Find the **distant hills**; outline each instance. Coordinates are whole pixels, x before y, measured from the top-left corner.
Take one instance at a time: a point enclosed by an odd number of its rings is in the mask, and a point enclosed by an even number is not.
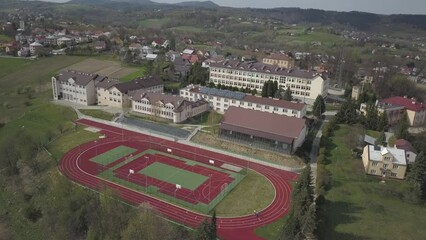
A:
[[[163,4],[148,0],[72,0],[69,2],[76,3],[98,4],[113,3],[128,3],[132,4],[149,5],[174,5],[184,7],[206,8],[215,8],[220,7],[220,6],[211,1],[191,1],[183,2],[172,4]]]
[[[187,8],[222,9],[228,13],[235,14],[235,16],[249,16],[255,18],[274,20],[290,24],[313,24],[328,25],[337,24],[345,26],[349,26],[364,31],[375,31],[381,27],[392,28],[396,27],[408,29],[419,29],[426,30],[426,15],[410,15],[406,14],[384,15],[362,12],[342,12],[313,9],[287,8],[258,9],[254,8],[237,8],[221,7],[211,1],[194,1],[171,4],[158,3],[153,0],[72,0],[68,3],[88,4],[95,5],[102,5],[103,9],[110,11],[121,9],[132,9],[139,6],[154,7],[165,7],[169,9],[174,7]],[[0,8],[14,6],[18,3],[30,3],[26,0],[0,0]],[[47,4],[58,4],[56,3],[46,3]]]

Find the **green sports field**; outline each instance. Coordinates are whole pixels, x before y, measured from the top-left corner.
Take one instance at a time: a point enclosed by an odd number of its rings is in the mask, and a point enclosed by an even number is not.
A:
[[[178,184],[187,189],[194,190],[200,186],[204,182],[208,179],[208,177],[182,169],[178,168],[158,162],[155,162],[149,166],[139,171],[139,173],[173,184]]]
[[[117,147],[95,157],[90,159],[91,161],[95,162],[104,166],[109,164],[136,151],[137,150],[126,146],[121,146]]]

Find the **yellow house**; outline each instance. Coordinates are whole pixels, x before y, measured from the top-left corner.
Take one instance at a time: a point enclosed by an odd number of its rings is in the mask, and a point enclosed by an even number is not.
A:
[[[406,157],[405,150],[395,148],[391,148],[380,146],[366,145],[363,150],[362,159],[363,163],[366,174],[400,179],[404,179],[407,168]]]
[[[281,68],[292,68],[294,65],[294,59],[285,54],[278,53],[274,53],[262,59],[262,64],[275,65]]]

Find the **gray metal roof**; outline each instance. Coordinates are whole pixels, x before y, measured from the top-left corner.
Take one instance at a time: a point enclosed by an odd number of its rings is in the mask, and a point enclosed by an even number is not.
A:
[[[200,93],[210,95],[221,97],[229,98],[233,99],[242,100],[246,95],[245,93],[239,92],[235,92],[228,90],[223,90],[214,88],[202,87],[201,87],[199,91]]]

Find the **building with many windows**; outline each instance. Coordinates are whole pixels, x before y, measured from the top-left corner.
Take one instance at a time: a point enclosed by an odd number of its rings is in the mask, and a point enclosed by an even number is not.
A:
[[[145,114],[163,118],[173,121],[175,123],[179,123],[184,121],[192,117],[208,111],[209,107],[207,102],[203,99],[194,101],[189,101],[182,97],[153,92],[136,91],[131,93],[131,103],[133,112]]]
[[[297,118],[249,109],[240,108],[231,106],[225,113],[222,121],[220,125],[220,137],[231,141],[235,141],[257,147],[290,154],[295,152],[297,148],[302,145],[306,137],[307,129],[305,119]]]
[[[97,85],[98,89],[98,104],[116,107],[131,107],[129,96],[132,92],[138,91],[142,91],[162,93],[164,88],[164,85],[162,81],[154,77],[140,77],[128,82],[116,83],[108,87],[108,83],[104,89],[101,85]]]
[[[379,146],[370,145],[366,145],[364,148],[362,158],[363,163],[366,174],[393,178],[404,179],[407,168],[407,164],[405,150],[401,149]]]
[[[131,107],[130,103],[129,94],[136,91],[158,92],[162,94],[164,86],[162,81],[154,77],[140,77],[128,82],[120,82],[119,80],[110,78],[96,74],[86,73],[70,70],[65,70],[56,76],[52,77],[52,82],[53,100],[63,100],[85,105],[101,105],[121,108],[126,107]]]
[[[255,110],[300,118],[304,117],[306,114],[306,104],[303,103],[293,102],[283,100],[268,98],[257,97],[240,92],[235,92],[227,90],[222,90],[214,88],[203,87],[199,86],[189,85],[188,87],[180,90],[180,96],[192,101],[203,99],[209,102],[210,107],[219,113],[223,114],[229,107],[233,106],[242,108]]]
[[[255,89],[261,93],[264,83],[270,80],[278,82],[278,86],[284,89],[290,88],[292,93],[292,97],[308,104],[313,104],[313,103],[318,95],[327,96],[328,85],[328,81],[323,79],[321,75],[312,70],[290,69],[281,68],[277,66],[270,65],[254,62],[242,62],[235,60],[230,60],[220,63],[211,63],[209,67],[209,81],[217,85],[219,84],[234,87]]]
[[[97,103],[97,98],[95,84],[100,81],[106,77],[95,74],[84,73],[70,70],[65,70],[67,71],[63,71],[56,76],[51,77],[52,82],[53,100],[64,100],[75,103],[85,105],[92,105]]]
[[[279,53],[272,53],[272,54],[267,56],[262,59],[262,63],[265,64],[271,65],[275,65],[281,68],[287,68],[285,69],[293,68],[294,66],[294,59],[289,56],[285,54]]]

